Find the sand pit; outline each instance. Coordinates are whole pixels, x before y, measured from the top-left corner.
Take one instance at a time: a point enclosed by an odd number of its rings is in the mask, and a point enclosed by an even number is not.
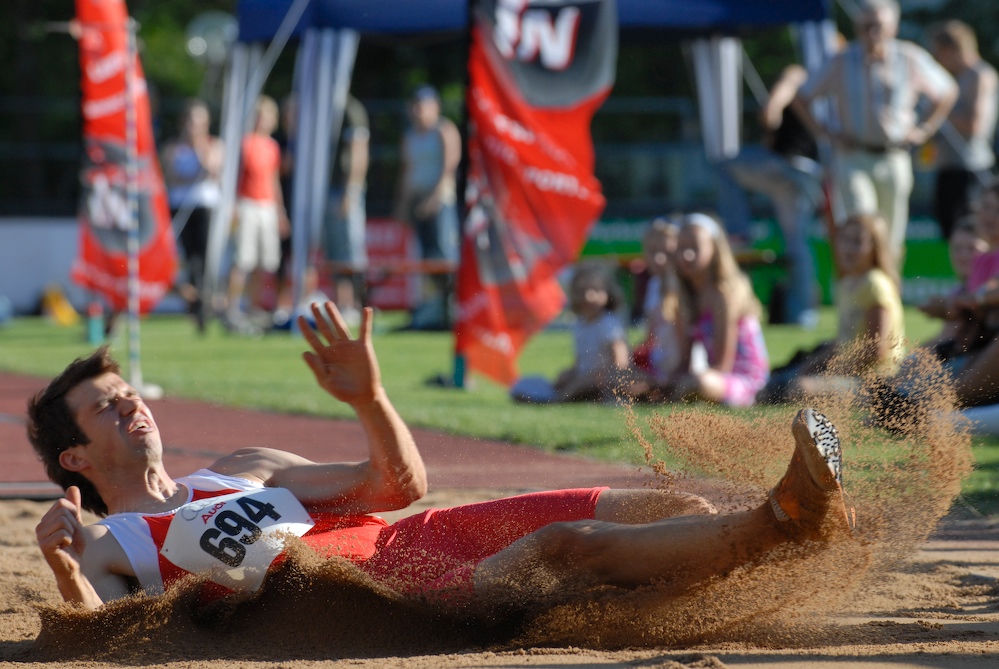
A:
[[[470,631],[449,629],[447,620],[399,620],[411,609],[393,608],[391,599],[361,589],[341,591],[332,601],[310,602],[270,618],[272,626],[265,624],[271,606],[242,633],[234,628],[222,634],[212,621],[200,621],[201,628],[177,625],[153,606],[118,617],[113,625],[83,624],[73,638],[76,648],[54,649],[63,659],[46,659],[33,648],[41,627],[38,608],[55,606],[60,598],[34,544],[33,526],[47,504],[25,501],[0,501],[0,523],[6,530],[0,553],[0,661],[27,669],[84,668],[113,665],[204,669],[408,666],[416,668],[513,667],[649,667],[679,669],[686,667],[779,667],[795,669],[810,667],[994,667],[999,646],[999,522],[971,519],[957,511],[944,519],[940,530],[911,557],[881,574],[881,579],[816,628],[804,629],[743,630],[738,640],[697,642],[681,648],[652,647],[605,650],[577,646],[551,647],[475,646]],[[367,636],[346,632],[341,624],[366,624],[370,630],[408,628],[410,633],[393,637],[373,631]],[[116,647],[106,636],[114,632],[138,643],[139,654]],[[351,607],[342,619],[329,615],[336,602]],[[451,493],[440,490],[431,502],[435,505],[447,504]],[[79,652],[104,652],[104,657],[65,659]],[[448,647],[457,639],[474,644],[463,648]],[[289,637],[278,636],[298,624],[303,627]],[[316,625],[317,607],[326,625]],[[458,492],[455,500],[466,501],[469,495]],[[441,635],[430,639],[419,638],[428,632]],[[295,595],[287,592],[284,604]]]
[[[599,590],[570,601],[555,600],[527,615],[481,620],[405,599],[372,583],[348,565],[299,555],[271,578],[259,598],[205,609],[194,606],[192,589],[161,598],[124,600],[91,615],[62,608],[52,579],[34,544],[33,527],[48,504],[28,501],[0,502],[0,523],[5,529],[0,555],[0,659],[28,667],[152,666],[233,669],[240,667],[521,667],[525,666],[682,667],[826,666],[993,667],[999,654],[999,524],[946,512],[970,463],[967,434],[941,412],[951,400],[939,387],[917,427],[892,436],[864,424],[863,395],[811,398],[838,424],[844,444],[849,502],[857,510],[858,528],[850,540],[786,547],[678,597],[665,597],[654,587],[633,591]],[[793,446],[788,429],[792,413],[717,414],[694,407],[647,426],[651,485],[682,490],[696,487],[726,512],[758,504],[784,470]],[[510,491],[436,491],[420,506],[443,506]],[[659,452],[668,447],[688,465],[683,478],[658,466]]]
[[[0,503],[0,523],[6,529],[0,556],[0,660],[30,669],[116,665],[204,669],[408,666],[429,668],[554,666],[649,667],[850,667],[854,666],[935,667],[993,667],[999,650],[999,523],[963,518],[958,512],[945,519],[939,532],[914,555],[880,574],[880,582],[869,585],[819,627],[745,627],[730,640],[705,641],[680,648],[652,647],[606,650],[578,647],[476,646],[475,630],[455,629],[447,619],[414,620],[411,608],[395,606],[391,597],[355,585],[322,602],[309,599],[276,615],[271,606],[296,601],[294,587],[261,604],[261,616],[241,629],[207,621],[177,623],[156,606],[136,607],[114,618],[114,624],[82,623],[70,638],[75,646],[48,650],[57,660],[33,649],[41,627],[39,608],[55,606],[60,598],[34,544],[33,527],[46,505],[38,502],[9,501]],[[107,637],[113,633],[136,643],[139,653],[130,652]],[[449,493],[441,490],[431,502],[436,506],[448,503]],[[357,636],[348,630],[364,623],[370,634]],[[337,603],[345,606],[343,617],[330,615]],[[379,633],[379,629],[409,632],[396,636]],[[588,627],[600,619],[593,614],[582,622]],[[240,622],[229,613],[228,623]],[[317,613],[325,624],[317,626]],[[456,494],[464,502],[468,494]]]

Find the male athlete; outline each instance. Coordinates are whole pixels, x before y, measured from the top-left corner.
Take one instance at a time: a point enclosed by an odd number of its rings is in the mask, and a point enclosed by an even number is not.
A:
[[[371,341],[372,310],[363,310],[359,338],[353,340],[334,304],[312,305],[316,328],[301,318],[300,326],[312,349],[303,355],[321,387],[354,409],[368,437],[369,459],[359,463],[315,463],[289,452],[265,448],[244,448],[189,476],[175,479],[163,468],[161,436],[148,405],[123,379],[105,347],[74,362],[29,402],[28,434],[50,477],[67,491],[45,514],[36,528],[38,543],[65,600],[91,609],[133,593],[160,594],[191,572],[205,576],[213,596],[259,589],[269,568],[280,560],[290,534],[322,554],[348,559],[374,579],[406,594],[449,603],[481,601],[527,604],[553,591],[601,584],[632,588],[655,582],[676,591],[753,560],[787,542],[835,540],[849,526],[840,483],[840,449],[836,430],[819,412],[801,410],[791,428],[797,446],[786,474],[759,508],[719,516],[707,501],[693,495],[604,488],[548,491],[417,514],[389,525],[372,513],[403,508],[426,493],[426,472],[413,438],[385,395]],[[94,525],[84,526],[80,509],[89,509],[103,518]]]

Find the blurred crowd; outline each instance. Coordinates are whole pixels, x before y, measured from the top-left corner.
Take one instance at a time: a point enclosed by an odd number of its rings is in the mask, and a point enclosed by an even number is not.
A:
[[[208,106],[200,100],[189,100],[180,119],[178,136],[164,145],[161,160],[174,227],[185,264],[176,288],[203,333],[210,317],[219,316],[229,333],[256,335],[274,327],[286,328],[303,303],[334,299],[348,323],[357,323],[365,298],[367,268],[365,195],[368,166],[370,131],[367,112],[360,100],[348,95],[341,128],[330,163],[330,177],[322,228],[305,264],[297,296],[291,270],[292,254],[291,202],[295,164],[296,110],[293,96],[279,104],[265,94],[256,101],[250,121],[251,131],[243,137],[240,148],[235,213],[231,222],[228,275],[225,290],[210,296],[205,279],[212,213],[221,200],[220,180],[225,154],[221,139],[210,134],[211,119]],[[422,259],[443,265],[445,271],[429,272],[423,302],[414,308],[413,319],[417,326],[429,329],[447,328],[449,314],[438,307],[453,291],[453,268],[457,265],[459,233],[455,175],[461,156],[461,139],[455,124],[441,114],[441,101],[435,89],[422,85],[411,95],[409,107],[410,124],[401,141],[395,216],[410,226]]]
[[[995,130],[999,108],[999,76],[980,55],[973,28],[957,20],[933,26],[926,48],[898,38],[900,11],[896,0],[864,0],[854,15],[854,41],[840,40],[837,51],[814,73],[792,63],[779,74],[759,112],[764,141],[717,165],[732,193],[758,192],[768,197],[781,231],[788,280],[781,321],[806,330],[818,324],[818,275],[808,236],[816,221],[826,228],[834,260],[837,337],[797,353],[774,369],[760,327],[765,313],[727,230],[745,230],[746,206],[660,216],[649,223],[643,237],[644,278],[640,310],[645,336],[638,346],[629,346],[623,293],[615,268],[596,261],[579,262],[567,283],[575,349],[573,363],[555,379],[524,378],[511,389],[514,398],[525,401],[633,400],[642,402],[707,401],[735,407],[784,401],[877,379],[877,396],[896,410],[912,404],[903,376],[914,355],[906,346],[900,279],[913,184],[913,152],[929,143],[937,160],[934,209],[959,285],[952,294],[935,297],[919,308],[942,323],[940,334],[918,348],[939,360],[954,377],[960,404],[976,408],[999,402],[999,343],[999,187],[993,179]],[[294,99],[279,104],[264,95],[257,101],[252,128],[242,142],[228,284],[223,297],[207,296],[204,277],[211,215],[220,198],[219,182],[224,154],[221,140],[210,135],[209,107],[195,99],[185,108],[178,137],[164,146],[162,162],[185,268],[177,288],[202,331],[208,316],[220,315],[229,332],[254,334],[290,322],[299,301],[325,299],[324,286],[350,323],[366,302],[365,196],[370,130],[364,104],[350,96],[336,146],[321,237],[297,293],[289,272],[291,179],[295,166]],[[401,142],[394,217],[410,226],[423,260],[457,264],[459,233],[456,175],[462,152],[459,130],[442,114],[437,91],[422,85],[409,98],[410,125]],[[448,327],[447,298],[453,288],[453,272],[426,273],[428,299],[413,312],[413,327]],[[261,286],[273,276],[276,296],[268,301]]]
[[[856,37],[813,74],[793,64],[781,73],[760,113],[767,140],[719,166],[734,186],[768,195],[782,232],[790,282],[784,321],[804,329],[816,327],[818,283],[807,231],[819,219],[828,231],[835,273],[834,298],[838,323],[835,339],[796,352],[787,363],[772,369],[759,322],[764,311],[728,239],[726,218],[700,211],[651,220],[642,241],[647,278],[642,313],[646,336],[633,350],[629,348],[616,275],[610,268],[585,262],[577,266],[569,283],[576,361],[548,385],[530,377],[512,388],[513,398],[525,401],[621,400],[663,402],[699,400],[733,407],[791,402],[805,396],[851,389],[869,394],[877,417],[910,417],[919,408],[911,370],[926,356],[938,361],[954,380],[958,402],[984,431],[999,423],[999,231],[999,185],[993,177],[995,132],[999,99],[996,71],[980,57],[973,28],[956,20],[943,22],[930,30],[930,50],[897,38],[900,11],[894,0],[868,0],[854,17]],[[904,260],[909,197],[913,188],[912,153],[930,141],[938,158],[934,208],[958,284],[951,294],[936,296],[918,308],[941,323],[940,333],[929,341],[909,343],[906,339],[900,275]],[[815,113],[817,101],[825,102],[824,114]]]

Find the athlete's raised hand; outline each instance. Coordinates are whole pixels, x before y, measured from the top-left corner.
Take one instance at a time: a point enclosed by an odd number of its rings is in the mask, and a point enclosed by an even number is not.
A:
[[[44,557],[57,578],[72,578],[80,573],[80,564],[86,545],[86,535],[83,528],[81,505],[81,494],[78,487],[72,486],[67,489],[64,497],[56,501],[45,514],[36,527],[36,538]]]
[[[316,323],[314,328],[303,316],[299,316],[299,328],[313,349],[303,353],[303,358],[312,370],[320,386],[336,398],[353,406],[358,406],[373,401],[381,389],[380,372],[371,341],[372,321],[372,309],[363,308],[358,338],[352,339],[348,328],[334,302],[328,301],[323,304],[313,303],[311,307]]]

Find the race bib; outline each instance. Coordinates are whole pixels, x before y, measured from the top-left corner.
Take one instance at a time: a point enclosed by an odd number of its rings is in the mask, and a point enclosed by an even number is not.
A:
[[[270,565],[283,550],[289,534],[300,537],[314,527],[314,522],[298,500],[290,491],[282,488],[264,488],[256,490],[239,492],[190,503],[178,509],[170,525],[161,552],[170,562],[192,573],[209,574],[212,581],[233,590],[252,592],[258,590]]]

